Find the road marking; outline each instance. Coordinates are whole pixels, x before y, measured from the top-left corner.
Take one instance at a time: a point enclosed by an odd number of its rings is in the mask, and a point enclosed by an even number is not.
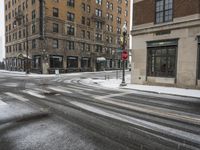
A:
[[[17,87],[18,85],[18,83],[5,83],[1,84],[1,85],[9,87]]]
[[[38,91],[30,90],[23,90],[24,93],[31,95],[35,97],[42,98],[47,98],[45,96],[38,93]]]
[[[18,100],[25,102],[29,101],[29,100],[20,95],[14,94],[15,93],[6,92],[5,94],[9,96],[17,99]]]
[[[44,89],[38,88],[34,88],[35,91],[46,93],[50,93],[50,91]]]
[[[136,111],[142,112],[143,113],[147,113],[152,115],[156,115],[161,117],[165,117],[170,119],[181,120],[179,121],[189,122],[200,125],[200,119],[199,115],[192,114],[188,113],[184,113],[173,110],[174,111],[166,109],[158,108],[152,106],[148,106],[141,104],[136,104],[136,102],[134,106],[132,101],[132,105],[124,103],[125,102],[120,102],[120,100],[118,100],[110,98],[106,99],[106,98],[110,96],[100,96],[98,97],[94,97],[94,98],[103,102],[122,107],[126,109],[130,109]]]
[[[3,106],[8,105],[8,104],[4,102],[0,99],[0,106]]]
[[[191,140],[195,141],[196,143],[200,143],[200,135],[195,134],[184,131],[161,125],[147,121],[139,119],[122,114],[115,112],[114,112],[107,110],[101,109],[97,107],[89,105],[75,101],[71,101],[70,103],[83,109],[97,114],[101,115],[118,120],[135,125],[144,127],[148,129],[152,129],[159,132],[164,133],[173,136],[179,135],[178,136],[184,139]]]
[[[67,90],[62,87],[48,87],[48,89],[50,89],[54,91],[68,93],[72,93],[72,92]]]
[[[89,91],[95,91],[92,89],[84,88],[77,86],[67,85],[67,87],[70,87],[76,89]]]

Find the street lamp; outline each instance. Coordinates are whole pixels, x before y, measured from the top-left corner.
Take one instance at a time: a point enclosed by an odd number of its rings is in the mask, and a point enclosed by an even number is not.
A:
[[[125,61],[127,58],[127,51],[125,49],[126,45],[125,40],[127,33],[127,27],[125,22],[122,28],[123,37],[122,50],[123,50],[122,55],[122,63],[123,67],[122,76],[122,81],[120,85],[121,86],[126,86],[127,85],[125,81]]]

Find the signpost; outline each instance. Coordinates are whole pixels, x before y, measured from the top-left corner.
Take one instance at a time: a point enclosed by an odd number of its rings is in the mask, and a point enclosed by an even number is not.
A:
[[[128,54],[127,50],[123,50],[122,53],[121,57],[122,55],[122,60],[124,61],[128,59]]]

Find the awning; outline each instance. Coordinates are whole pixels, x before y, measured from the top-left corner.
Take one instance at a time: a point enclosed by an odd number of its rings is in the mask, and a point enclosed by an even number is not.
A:
[[[16,58],[23,59],[25,58],[26,60],[27,56],[27,55],[20,53],[16,56],[18,57]],[[28,59],[31,59],[29,56]]]
[[[97,61],[99,62],[106,61],[105,57],[97,57]]]

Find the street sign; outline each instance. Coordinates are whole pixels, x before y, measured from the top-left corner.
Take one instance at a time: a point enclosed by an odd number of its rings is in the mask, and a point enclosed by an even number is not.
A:
[[[122,54],[121,57],[122,55],[122,60],[127,60],[128,58],[128,54],[127,50],[123,50]]]
[[[117,48],[117,52],[120,53],[122,52],[122,48]]]

